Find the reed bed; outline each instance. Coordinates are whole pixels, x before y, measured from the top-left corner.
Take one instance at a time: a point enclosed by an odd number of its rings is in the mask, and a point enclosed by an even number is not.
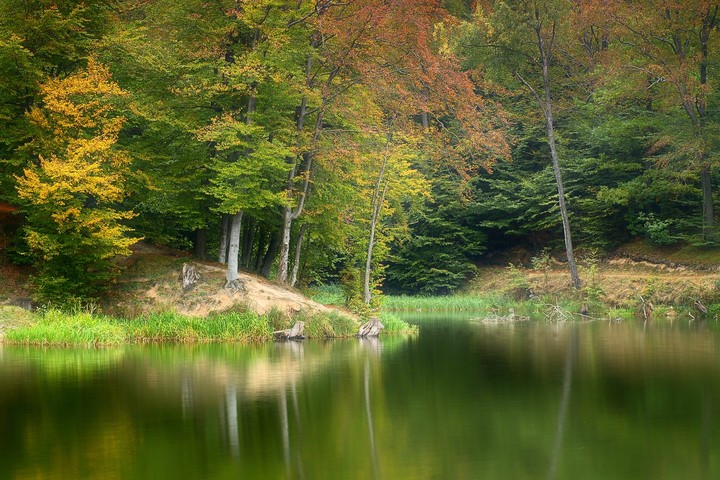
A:
[[[279,321],[277,314],[262,316],[252,312],[232,312],[204,317],[189,317],[170,312],[157,313],[132,319],[120,319],[89,312],[66,312],[50,309],[34,315],[34,319],[9,330],[5,335],[4,342],[11,344],[51,346],[112,346],[126,344],[156,343],[259,342],[272,340],[273,325]],[[306,321],[305,335],[310,338],[347,337],[357,334],[358,324],[353,318],[334,313],[303,313],[285,319],[288,323],[298,320]]]
[[[489,310],[498,306],[512,303],[512,299],[500,295],[494,296],[480,296],[466,295],[444,296],[387,296],[382,298],[382,309],[389,311],[403,311],[407,312],[414,311],[441,312],[480,311]]]

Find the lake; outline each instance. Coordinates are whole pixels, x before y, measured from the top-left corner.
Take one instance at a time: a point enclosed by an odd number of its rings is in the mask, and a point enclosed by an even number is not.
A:
[[[118,349],[48,349],[0,346],[0,479],[137,479],[160,478],[197,479],[634,479],[720,479],[720,333],[715,322],[703,324],[682,320],[644,325],[629,321],[620,322],[487,324],[461,316],[424,315],[411,320],[422,325],[419,336],[404,338],[357,339],[252,345],[135,346]]]

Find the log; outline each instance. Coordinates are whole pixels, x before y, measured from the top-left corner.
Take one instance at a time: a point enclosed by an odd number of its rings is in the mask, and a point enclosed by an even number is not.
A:
[[[195,283],[200,279],[200,275],[196,270],[195,265],[184,263],[182,271],[182,287],[183,291],[187,291],[194,287]]]
[[[289,329],[272,332],[277,340],[293,340],[304,339],[304,329],[305,323],[302,321],[298,321]]]
[[[358,333],[358,337],[377,337],[382,329],[384,329],[384,325],[383,325],[378,317],[371,317],[370,320],[361,326]]]

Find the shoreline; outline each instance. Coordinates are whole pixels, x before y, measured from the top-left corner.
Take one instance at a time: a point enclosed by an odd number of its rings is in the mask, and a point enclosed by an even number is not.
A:
[[[356,336],[361,324],[355,318],[337,313],[302,312],[290,317],[275,310],[263,315],[248,311],[234,311],[202,317],[192,317],[170,312],[157,313],[129,319],[119,318],[85,311],[67,312],[51,309],[37,313],[29,312],[19,307],[0,306],[0,344],[10,345],[72,347],[78,346],[97,347],[155,343],[180,344],[207,343],[262,343],[274,340],[273,332],[290,327],[296,320],[305,322],[305,339],[350,338]],[[382,332],[386,335],[416,333],[418,329],[389,314],[384,314],[388,328]]]

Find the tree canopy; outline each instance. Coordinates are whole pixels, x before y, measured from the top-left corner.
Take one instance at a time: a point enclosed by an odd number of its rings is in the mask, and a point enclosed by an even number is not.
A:
[[[0,5],[0,201],[19,207],[24,224],[12,244],[14,262],[24,259],[35,267],[36,297],[58,301],[74,296],[90,298],[112,285],[119,257],[140,237],[227,263],[229,288],[241,267],[289,284],[343,283],[356,304],[368,304],[381,290],[448,294],[462,285],[488,253],[520,245],[537,253],[548,247],[569,263],[575,287],[581,282],[573,268],[573,249],[611,248],[638,235],[659,246],[683,242],[712,247],[718,242],[714,206],[718,151],[718,1],[461,0],[219,0],[215,2],[154,0],[28,0]]]

